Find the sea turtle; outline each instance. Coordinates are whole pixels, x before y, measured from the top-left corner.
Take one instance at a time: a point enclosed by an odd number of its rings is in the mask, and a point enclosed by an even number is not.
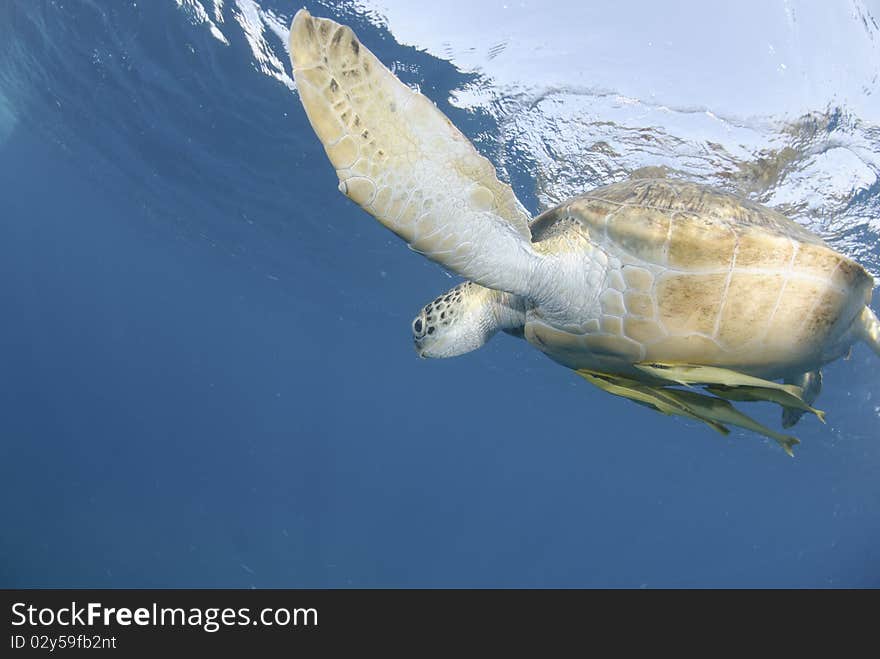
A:
[[[783,406],[783,425],[792,426],[803,412],[822,413],[811,407],[821,384],[819,367],[845,354],[861,338],[880,356],[880,324],[869,306],[874,280],[860,265],[833,250],[819,237],[775,211],[717,189],[666,178],[637,178],[597,188],[545,212],[532,220],[509,186],[498,180],[495,169],[429,99],[400,82],[357,38],[350,28],[301,10],[292,19],[290,52],[299,98],[339,178],[339,189],[418,252],[468,279],[423,308],[412,324],[416,350],[421,357],[449,357],[477,349],[500,330],[519,335],[556,362],[570,368],[596,386],[662,412],[697,419],[726,434],[726,423],[745,427],[776,439],[789,454],[797,440],[761,425],[733,407],[729,401],[773,401]]]

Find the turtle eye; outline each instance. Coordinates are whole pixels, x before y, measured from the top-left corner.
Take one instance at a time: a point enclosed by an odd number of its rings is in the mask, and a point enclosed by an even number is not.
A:
[[[421,334],[423,327],[421,318],[417,318],[413,323],[413,328],[414,334],[418,335]]]

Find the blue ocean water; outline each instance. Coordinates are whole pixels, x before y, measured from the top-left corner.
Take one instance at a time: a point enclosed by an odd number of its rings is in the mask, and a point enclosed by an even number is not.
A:
[[[795,460],[769,441],[741,431],[724,438],[694,423],[667,418],[599,392],[515,338],[501,335],[475,353],[448,360],[418,360],[411,344],[410,321],[420,307],[456,282],[439,267],[422,259],[337,192],[335,176],[303,113],[290,76],[284,32],[299,4],[278,0],[8,1],[0,10],[0,587],[23,587],[795,586],[880,587],[880,362],[863,346],[825,370],[826,425],[804,418]],[[442,8],[422,6],[422,22],[411,20],[400,2],[305,2],[312,13],[344,22],[407,83],[419,87],[493,160],[533,213],[575,192],[653,165],[732,189],[784,210],[878,273],[880,269],[880,115],[876,61],[865,63],[862,51],[879,45],[876,5],[853,3],[770,3],[758,64],[748,63],[756,94],[731,92],[738,58],[701,58],[662,36],[680,27],[660,25],[654,37],[633,36],[632,12],[651,8],[633,1],[578,26],[585,50],[628,39],[664,49],[657,58],[695,67],[688,73],[651,74],[652,58],[632,54],[575,57],[580,44],[553,40],[582,8],[560,2],[555,12],[483,2],[474,12],[506,12],[501,36],[492,33],[493,21],[456,21]],[[818,23],[853,37],[833,47],[806,38]],[[702,34],[721,20],[704,12],[684,34]],[[775,409],[757,415],[777,426]],[[719,28],[736,31],[739,13]]]

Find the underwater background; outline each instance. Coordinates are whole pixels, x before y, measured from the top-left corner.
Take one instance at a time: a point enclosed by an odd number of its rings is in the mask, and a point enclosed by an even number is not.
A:
[[[880,579],[880,361],[860,343],[849,358],[827,366],[819,407],[828,411],[828,426],[805,417],[795,429],[802,442],[792,460],[772,441],[737,429],[725,438],[694,422],[667,418],[595,389],[519,340],[502,334],[478,351],[450,360],[418,360],[409,324],[420,308],[457,280],[415,253],[335,190],[337,181],[296,97],[286,46],[287,26],[298,7],[351,25],[365,45],[406,82],[429,96],[496,166],[532,213],[647,166],[734,191],[781,210],[880,275],[880,4],[861,0],[701,2],[522,2],[502,0],[312,2],[271,0],[0,0],[0,586],[7,587],[670,587],[716,586],[878,587]],[[752,405],[758,419],[778,428],[777,409]]]

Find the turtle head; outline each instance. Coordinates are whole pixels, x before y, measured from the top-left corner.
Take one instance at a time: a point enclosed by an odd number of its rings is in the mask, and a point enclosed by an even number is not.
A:
[[[420,357],[441,358],[457,356],[479,348],[499,330],[515,331],[522,328],[525,322],[524,305],[516,296],[486,288],[470,282],[464,282],[436,299],[424,307],[412,322],[412,329],[415,348]]]

